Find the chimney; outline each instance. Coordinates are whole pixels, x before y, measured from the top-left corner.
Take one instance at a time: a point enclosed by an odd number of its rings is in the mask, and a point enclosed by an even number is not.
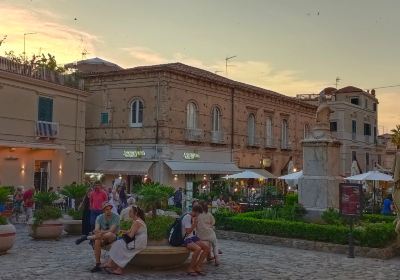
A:
[[[371,93],[374,97],[376,93],[375,89],[374,88],[373,90],[372,88]]]

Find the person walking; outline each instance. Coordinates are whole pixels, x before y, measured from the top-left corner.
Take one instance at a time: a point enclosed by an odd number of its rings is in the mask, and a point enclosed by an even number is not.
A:
[[[394,211],[393,203],[393,199],[391,194],[389,194],[386,198],[383,203],[383,206],[381,212],[382,215],[393,215],[393,209]]]
[[[91,232],[95,227],[95,223],[98,216],[102,214],[102,205],[106,202],[108,201],[108,196],[106,192],[103,189],[100,183],[101,182],[96,182],[94,186],[94,188],[89,194],[90,215]]]
[[[183,197],[182,189],[180,186],[179,189],[175,192],[174,197],[174,201],[175,207],[180,208],[178,209],[182,209],[182,195]]]
[[[123,268],[131,261],[133,257],[146,248],[147,244],[147,228],[145,222],[145,218],[144,211],[140,208],[136,206],[131,206],[129,214],[132,222],[132,226],[129,230],[124,232],[123,238],[118,240],[112,244],[109,254],[110,258],[106,263],[102,265],[106,271],[120,276],[123,272]]]
[[[23,194],[23,201],[26,217],[26,222],[27,222],[31,219],[33,215],[34,199],[34,188],[32,187],[28,187],[26,191]]]

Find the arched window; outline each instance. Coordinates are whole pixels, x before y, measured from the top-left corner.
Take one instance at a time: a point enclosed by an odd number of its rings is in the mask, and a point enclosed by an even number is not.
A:
[[[272,147],[273,145],[273,135],[272,118],[270,117],[269,116],[266,120],[266,136],[265,134],[266,139],[266,143],[265,143],[267,147]]]
[[[220,131],[221,129],[221,122],[220,124],[221,118],[221,113],[220,109],[216,106],[213,108],[212,115],[212,131]]]
[[[191,102],[187,104],[187,129],[197,129],[197,106],[192,102]]]
[[[143,102],[139,100],[133,100],[131,104],[131,112],[130,121],[131,127],[142,127],[143,125]]]
[[[281,141],[281,148],[283,149],[287,149],[289,148],[288,141],[289,140],[288,133],[288,122],[285,118],[283,121],[282,119]]]
[[[310,137],[310,127],[308,123],[307,122],[304,126],[304,139],[306,139]]]
[[[250,146],[254,146],[255,144],[255,118],[254,114],[250,114],[248,118],[248,145]]]

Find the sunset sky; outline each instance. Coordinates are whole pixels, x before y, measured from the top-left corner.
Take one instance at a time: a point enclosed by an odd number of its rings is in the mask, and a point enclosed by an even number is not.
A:
[[[6,41],[0,48],[0,56],[7,50],[23,53],[23,33],[36,32],[26,37],[26,53],[50,52],[55,55],[60,64],[80,60],[82,51],[87,50],[86,58],[97,56],[116,63],[123,67],[130,67],[171,62],[181,62],[225,75],[225,57],[236,55],[228,70],[228,77],[237,80],[293,96],[302,93],[318,93],[325,87],[334,85],[336,77],[341,77],[339,87],[352,85],[365,89],[377,88],[377,96],[380,102],[379,113],[379,132],[386,132],[400,122],[400,87],[378,88],[393,85],[400,85],[400,15],[400,0],[247,0],[144,0],[140,1],[128,0],[109,1],[97,0],[0,0],[0,37],[7,35]]]

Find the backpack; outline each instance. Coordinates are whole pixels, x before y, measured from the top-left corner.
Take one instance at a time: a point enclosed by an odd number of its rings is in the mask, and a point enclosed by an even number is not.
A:
[[[175,247],[182,246],[184,242],[184,236],[182,236],[182,221],[185,216],[189,214],[184,214],[178,218],[176,218],[175,222],[172,224],[169,230],[168,241],[170,245]]]

